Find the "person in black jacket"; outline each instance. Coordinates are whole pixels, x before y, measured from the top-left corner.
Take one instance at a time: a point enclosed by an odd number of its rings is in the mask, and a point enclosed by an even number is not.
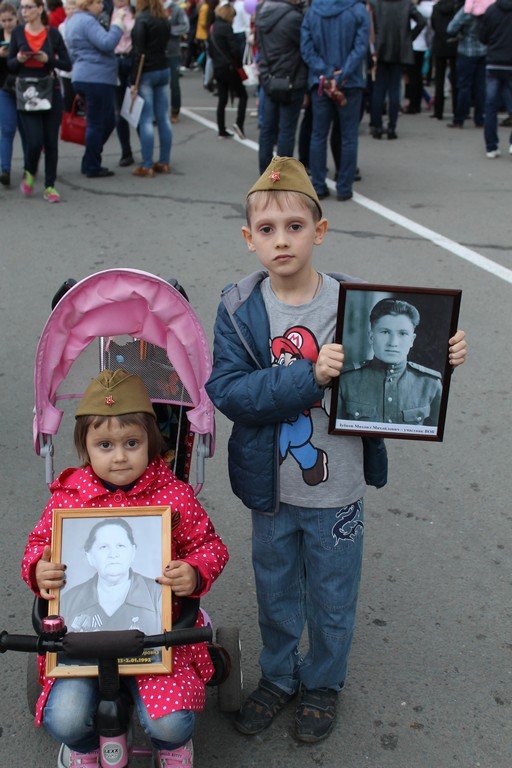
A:
[[[460,0],[437,0],[433,8],[431,23],[434,34],[432,46],[432,55],[434,60],[435,76],[434,111],[431,117],[438,120],[443,120],[445,79],[448,68],[451,87],[452,110],[455,115],[457,101],[456,72],[457,40],[452,36],[448,36],[447,27],[462,4]]]
[[[18,110],[19,117],[26,143],[24,177],[20,187],[24,197],[33,195],[34,179],[43,147],[45,151],[45,178],[44,199],[51,203],[60,203],[60,196],[55,187],[58,157],[58,141],[62,112],[62,99],[58,80],[53,73],[55,69],[71,71],[71,62],[64,42],[58,31],[47,26],[43,21],[44,6],[42,0],[23,0],[20,7],[25,25],[16,27],[12,33],[9,50],[8,67],[18,78],[45,78],[49,76],[53,78],[51,105],[49,109],[33,111]]]
[[[300,55],[300,38],[303,13],[301,0],[264,0],[257,7],[255,20],[256,36],[258,46],[260,78],[265,93],[263,115],[259,136],[259,168],[261,174],[271,161],[277,136],[277,156],[293,156],[296,130],[305,92],[307,80],[307,68]],[[268,91],[268,85],[272,77],[289,78],[291,86],[286,102],[278,101]]]
[[[504,94],[505,88],[512,88],[512,0],[498,0],[485,11],[480,23],[479,37],[481,42],[487,46],[486,71],[486,99],[484,125],[484,133],[487,158],[493,159],[500,155],[497,127],[497,113]],[[509,152],[512,156],[512,131],[509,138]]]
[[[170,105],[170,74],[166,50],[170,37],[170,27],[167,15],[161,0],[137,0],[135,24],[132,30],[133,54],[133,65],[132,74],[135,80],[142,54],[145,57],[138,91],[144,102],[138,128],[141,145],[142,165],[135,168],[132,174],[139,177],[154,177],[155,173],[170,174],[170,158],[172,142],[172,132],[169,113]],[[153,163],[154,139],[153,119],[156,121],[160,144],[158,162]]]
[[[242,67],[242,57],[239,44],[235,37],[232,27],[232,23],[236,13],[235,9],[229,4],[215,8],[215,21],[210,30],[208,41],[208,52],[213,62],[214,76],[217,82],[218,93],[217,114],[218,134],[219,138],[233,138],[233,133],[226,130],[225,119],[225,110],[230,93],[238,98],[237,118],[233,128],[239,138],[245,139],[244,130],[245,115],[248,98],[246,90],[237,70]]]
[[[389,98],[387,139],[397,139],[396,128],[399,110],[401,81],[404,65],[414,65],[414,55],[412,43],[426,25],[426,20],[410,0],[376,0],[374,7],[375,38],[375,48],[377,64],[376,77],[372,97],[371,113],[372,135],[379,140],[383,135],[382,118],[384,103],[387,93]],[[411,21],[415,22],[414,29],[411,29]]]

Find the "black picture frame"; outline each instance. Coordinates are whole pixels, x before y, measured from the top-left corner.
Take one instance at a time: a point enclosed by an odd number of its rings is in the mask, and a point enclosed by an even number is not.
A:
[[[448,359],[448,342],[457,329],[462,291],[458,289],[446,289],[359,283],[341,283],[335,341],[342,344],[346,355],[341,376],[333,380],[329,430],[331,434],[439,441],[443,440],[452,367]],[[409,305],[416,309],[416,315]]]

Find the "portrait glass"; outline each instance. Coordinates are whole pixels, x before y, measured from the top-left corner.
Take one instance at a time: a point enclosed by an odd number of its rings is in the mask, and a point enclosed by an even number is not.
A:
[[[330,434],[352,434],[441,441],[443,437],[451,372],[448,357],[448,340],[456,333],[461,294],[460,290],[438,289],[343,283],[340,288],[336,341],[344,345],[345,361],[340,377],[334,380],[329,428]]]
[[[52,561],[66,564],[66,585],[61,589],[53,591],[52,612],[63,616],[68,632],[94,632],[136,629],[147,635],[156,635],[171,629],[171,588],[154,582],[171,558],[171,512],[169,507],[138,508],[62,509],[54,511],[52,538]],[[120,674],[162,673],[171,671],[171,651],[157,648],[144,651],[141,657],[120,659]],[[92,676],[97,674],[97,665],[93,659],[69,660],[62,654],[47,654],[46,675],[57,677],[70,676]]]

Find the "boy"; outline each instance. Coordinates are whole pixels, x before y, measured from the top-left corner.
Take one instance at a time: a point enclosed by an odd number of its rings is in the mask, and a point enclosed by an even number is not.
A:
[[[331,380],[340,374],[344,359],[343,346],[331,343],[334,334],[340,281],[355,280],[347,276],[319,274],[312,265],[313,247],[322,243],[328,228],[315,191],[301,163],[291,158],[275,157],[247,196],[247,224],[241,230],[250,251],[255,253],[265,269],[224,290],[215,325],[214,368],[206,389],[217,407],[235,423],[229,445],[229,471],[233,491],[252,510],[254,567],[263,649],[259,658],[263,677],[236,717],[237,730],[251,736],[268,727],[277,713],[302,689],[302,696],[295,717],[295,735],[299,741],[316,742],[328,736],[334,725],[338,692],[343,688],[353,631],[361,564],[365,481],[381,487],[386,481],[386,454],[382,440],[365,441],[365,451],[360,437],[328,436],[328,416],[323,406]],[[463,331],[451,340],[450,359],[453,366],[463,362],[467,351]],[[298,644],[307,623],[310,649],[302,659]]]
[[[386,423],[438,425],[442,390],[442,377],[439,372],[408,360],[408,356],[416,338],[416,329],[420,321],[420,316],[416,307],[406,301],[386,297],[375,304],[370,313],[370,327],[369,338],[373,351],[373,358],[363,362],[345,366],[340,378],[340,416],[345,419]]]

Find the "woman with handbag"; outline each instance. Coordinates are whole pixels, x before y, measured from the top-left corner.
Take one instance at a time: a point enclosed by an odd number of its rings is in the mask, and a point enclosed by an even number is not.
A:
[[[82,159],[81,172],[89,178],[103,178],[112,176],[114,172],[101,165],[103,148],[115,127],[115,91],[118,75],[118,65],[114,50],[118,44],[124,30],[124,19],[127,12],[122,9],[107,32],[98,19],[103,10],[103,0],[76,0],[76,12],[66,21],[66,39],[73,65],[72,82],[74,91],[85,98],[87,123],[84,155]]]
[[[219,5],[215,10],[215,22],[210,31],[208,50],[213,62],[215,78],[217,82],[218,92],[217,114],[218,134],[219,138],[232,138],[234,134],[226,130],[225,121],[225,110],[230,93],[238,98],[237,118],[233,128],[239,138],[245,139],[244,130],[245,115],[248,97],[238,70],[242,69],[242,57],[239,44],[236,39],[232,27],[232,23],[236,13],[232,5]]]
[[[155,173],[166,174],[170,173],[170,158],[172,142],[172,133],[169,113],[170,109],[170,74],[166,51],[170,36],[170,27],[167,15],[161,0],[137,0],[135,25],[132,31],[133,55],[133,70],[134,80],[143,54],[144,58],[138,91],[144,102],[138,128],[141,145],[142,165],[134,168],[133,175],[140,177],[153,178]],[[158,162],[153,163],[154,139],[153,119],[156,121],[160,144]],[[136,88],[132,86],[135,93]]]
[[[57,29],[46,27],[43,0],[21,0],[20,9],[25,26],[17,26],[12,32],[9,50],[8,67],[16,76],[16,92],[18,113],[26,144],[24,176],[20,188],[25,197],[32,196],[34,187],[34,179],[43,147],[45,151],[45,178],[44,199],[51,203],[60,203],[60,195],[54,187],[57,173],[59,131],[62,113],[62,98],[58,80],[53,73],[55,69],[70,71],[71,64],[64,41]]]

